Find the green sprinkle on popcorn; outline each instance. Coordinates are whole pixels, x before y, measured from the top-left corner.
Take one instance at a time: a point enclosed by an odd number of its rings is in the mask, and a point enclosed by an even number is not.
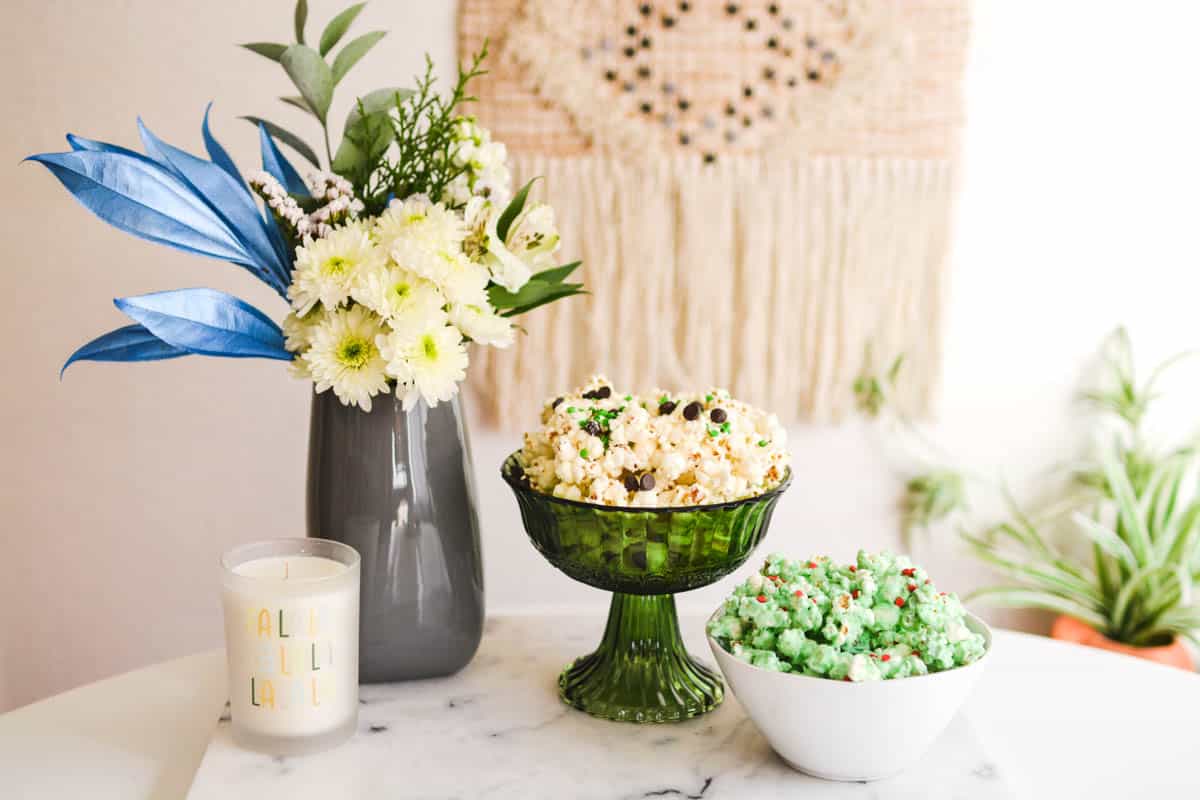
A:
[[[984,637],[965,625],[965,610],[956,595],[939,592],[926,573],[904,556],[860,551],[854,564],[841,566],[824,557],[804,562],[789,560],[778,554],[768,556],[761,571],[736,588],[724,604],[721,615],[708,622],[708,632],[730,653],[749,664],[770,670],[859,682],[908,677],[965,666],[984,656]]]

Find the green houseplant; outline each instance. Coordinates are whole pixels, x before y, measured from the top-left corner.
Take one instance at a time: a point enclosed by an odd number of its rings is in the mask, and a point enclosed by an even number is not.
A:
[[[997,570],[1003,582],[976,591],[967,598],[998,606],[1048,609],[1058,615],[1053,628],[1054,637],[1127,653],[1190,669],[1194,665],[1182,638],[1199,644],[1200,608],[1191,606],[1192,591],[1200,585],[1200,452],[1192,445],[1155,447],[1144,432],[1144,418],[1157,395],[1156,386],[1165,369],[1187,353],[1164,362],[1142,383],[1138,383],[1129,338],[1120,328],[1105,341],[1099,387],[1083,392],[1083,400],[1098,413],[1099,442],[1094,455],[1073,466],[1065,490],[1037,511],[1024,511],[1005,493],[1010,518],[972,531],[967,523],[959,531],[973,554]],[[910,523],[927,524],[967,510],[967,487],[976,487],[981,480],[940,464],[926,473],[908,478],[905,501]],[[894,368],[880,378],[867,375],[856,386],[862,409],[874,414],[887,405],[888,388],[898,372]]]
[[[1103,387],[1084,392],[1084,400],[1097,409],[1110,436],[1099,448],[1098,457],[1075,472],[1076,502],[1065,502],[1061,514],[1051,514],[1041,523],[1014,509],[1013,518],[987,529],[982,535],[962,534],[974,553],[1006,577],[1005,584],[979,590],[972,596],[997,605],[1037,607],[1057,612],[1055,637],[1140,655],[1191,669],[1192,661],[1180,639],[1197,641],[1196,632],[1200,627],[1200,607],[1191,607],[1192,592],[1200,580],[1200,454],[1193,445],[1159,449],[1148,442],[1142,426],[1162,374],[1179,356],[1157,367],[1143,385],[1138,384],[1128,334],[1121,328],[1106,341]],[[1060,549],[1044,529],[1052,531],[1065,517],[1091,553],[1082,560]]]

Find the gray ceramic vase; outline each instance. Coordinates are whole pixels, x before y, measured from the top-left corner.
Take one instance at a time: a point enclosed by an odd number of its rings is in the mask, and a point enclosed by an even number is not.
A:
[[[430,408],[422,402],[406,413],[393,395],[376,396],[371,413],[344,405],[329,391],[313,395],[308,464],[307,535],[351,544],[361,555],[360,676],[364,683],[386,682],[449,675],[466,665],[475,654],[483,630],[484,608],[480,538],[469,443],[459,399]]]

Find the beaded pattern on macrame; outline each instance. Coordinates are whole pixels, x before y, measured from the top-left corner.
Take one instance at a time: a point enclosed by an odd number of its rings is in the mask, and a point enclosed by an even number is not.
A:
[[[519,105],[506,120],[488,120],[515,152],[572,155],[598,151],[630,156],[685,152],[716,157],[723,153],[760,152],[785,154],[947,156],[951,153],[961,115],[958,91],[966,19],[957,0],[806,0],[767,2],[608,2],[604,0],[492,0],[481,5],[465,0],[461,18],[463,46],[469,47],[491,34],[498,47],[497,74],[481,97],[484,106],[499,103],[510,109],[523,91],[535,99],[523,113]],[[497,30],[478,29],[490,20]]]

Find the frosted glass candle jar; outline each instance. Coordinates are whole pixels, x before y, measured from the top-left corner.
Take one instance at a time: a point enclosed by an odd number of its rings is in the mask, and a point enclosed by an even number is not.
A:
[[[291,538],[252,543],[232,549],[222,557],[223,599],[233,740],[241,746],[276,755],[297,755],[331,748],[352,736],[357,726],[360,557],[351,546],[315,538]]]

